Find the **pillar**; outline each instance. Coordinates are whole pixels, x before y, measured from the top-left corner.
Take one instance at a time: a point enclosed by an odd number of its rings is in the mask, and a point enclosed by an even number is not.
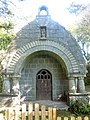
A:
[[[5,79],[3,78],[2,77],[1,82],[2,86],[1,84],[2,87],[0,91],[3,92],[5,92]],[[3,77],[4,77],[4,76],[3,75]]]
[[[20,95],[19,82],[19,78],[18,77],[14,77],[13,80],[13,89],[12,87],[13,90],[15,95],[17,95],[17,96],[12,98],[13,102],[13,106],[18,105],[20,105]]]
[[[15,94],[19,95],[20,93],[20,89],[19,86],[20,88],[19,83],[19,79],[18,78],[14,78],[13,83],[13,89]]]
[[[84,81],[84,77],[79,77],[78,82],[78,92],[83,93],[85,93],[85,86]]]
[[[5,82],[4,85],[5,83],[4,87],[4,91],[2,92],[9,93],[10,93],[10,82],[8,78],[3,81]]]
[[[72,104],[71,103],[71,101],[75,101],[76,100],[75,96],[70,95],[73,93],[73,94],[76,93],[76,89],[77,91],[76,87],[75,78],[72,76],[70,76],[69,79],[69,94],[68,98],[69,96],[67,103],[68,101],[68,105]]]
[[[75,79],[73,76],[70,76],[69,79],[69,93],[76,93],[76,90]]]
[[[14,93],[13,88],[14,82],[13,84],[13,79],[14,78],[10,77],[10,93]]]
[[[75,79],[75,84],[76,94],[78,90],[78,78],[77,77],[73,78]]]

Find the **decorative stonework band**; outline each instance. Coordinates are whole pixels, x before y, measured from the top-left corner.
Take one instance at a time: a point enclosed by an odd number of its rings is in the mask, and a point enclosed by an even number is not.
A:
[[[7,71],[9,73],[16,73],[18,74],[20,70],[20,68],[26,58],[26,57],[35,52],[42,51],[42,50],[49,51],[54,53],[63,59],[63,60],[66,65],[68,72],[69,73],[78,73],[79,71],[79,67],[78,63],[77,63],[75,58],[69,49],[64,46],[64,45],[57,43],[53,41],[35,41],[31,42],[17,50],[14,56],[13,56],[11,61],[8,66]]]

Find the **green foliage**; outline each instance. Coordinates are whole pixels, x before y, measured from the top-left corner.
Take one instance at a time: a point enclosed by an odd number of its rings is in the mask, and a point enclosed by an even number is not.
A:
[[[75,114],[76,115],[82,115],[85,114],[83,115],[88,114],[89,116],[90,112],[90,106],[88,104],[84,103],[85,102],[81,99],[77,99],[79,100],[73,101],[71,103],[70,108],[70,112]]]
[[[0,22],[0,50],[6,50],[7,48],[7,47],[12,40],[14,36],[13,31],[12,32],[14,25],[14,24],[10,22]],[[1,63],[0,66],[0,92],[4,91],[3,90],[3,84],[4,80],[3,82],[3,76],[1,72],[2,68]],[[0,53],[0,64],[1,62],[5,56],[4,54],[6,53],[2,53],[1,55]]]
[[[11,41],[13,39],[14,35],[12,31],[12,30],[14,26],[14,24],[10,22],[6,22],[2,23],[1,21],[0,26],[0,50],[3,50],[1,49],[5,50],[6,50],[6,49],[8,45]]]
[[[87,65],[87,72],[85,80],[85,85],[90,85],[90,60]]]
[[[14,24],[11,22],[3,22],[5,23],[0,22],[0,29],[3,29],[8,32],[12,30],[14,28]]]
[[[90,6],[90,5],[87,5],[84,9],[83,8],[79,14],[78,13],[77,20],[79,18],[78,22],[74,25],[73,26],[69,26],[69,30],[76,39],[78,43],[79,42],[82,47],[81,46],[82,50],[82,51],[88,62],[89,59],[90,61],[90,55],[89,51],[90,43],[90,8],[89,10]]]
[[[77,41],[81,41],[81,40],[85,43],[90,41],[89,30],[90,32],[90,26],[86,26],[79,24],[78,23],[77,29],[76,27],[75,32],[76,36],[75,36],[77,40]]]
[[[0,112],[1,113],[4,115],[5,115],[6,110],[3,110],[1,111]]]
[[[0,33],[0,50],[4,49],[5,51],[8,45],[11,41],[13,37],[13,34],[4,33],[6,34],[3,33]]]

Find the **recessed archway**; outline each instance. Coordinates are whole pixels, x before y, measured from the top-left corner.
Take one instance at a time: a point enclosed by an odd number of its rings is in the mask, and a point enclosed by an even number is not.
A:
[[[78,63],[77,63],[75,58],[70,51],[61,44],[60,44],[53,42],[52,43],[49,41],[35,41],[33,42],[32,42],[28,44],[22,48],[19,49],[15,54],[10,63],[8,68],[7,69],[8,72],[12,72],[13,74],[13,72],[17,74],[19,73],[20,75],[20,69],[23,62],[27,56],[35,52],[45,50],[45,51],[49,51],[54,53],[61,57],[65,63],[68,71],[68,74],[76,72],[78,73],[79,71],[79,67]]]

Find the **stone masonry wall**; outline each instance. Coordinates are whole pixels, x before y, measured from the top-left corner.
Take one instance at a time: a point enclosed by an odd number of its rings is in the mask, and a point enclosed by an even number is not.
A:
[[[20,81],[20,90],[22,95],[25,95],[27,100],[36,100],[36,76],[38,72],[42,69],[46,69],[51,72],[52,76],[52,99],[55,100],[56,100],[60,93],[61,94],[65,92],[63,91],[68,91],[68,80],[66,80],[66,78],[63,72],[61,65],[54,57],[49,54],[49,51],[48,53],[44,51],[40,52],[38,52],[31,55],[27,58],[25,62],[21,73],[21,77],[19,83]]]

